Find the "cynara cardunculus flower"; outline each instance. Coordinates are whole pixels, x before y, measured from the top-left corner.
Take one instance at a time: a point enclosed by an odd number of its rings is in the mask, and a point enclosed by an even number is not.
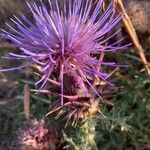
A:
[[[20,49],[20,54],[13,53],[9,53],[11,58],[16,59],[24,59],[27,63],[15,68],[0,70],[3,71],[7,71],[11,70],[20,69],[28,65],[33,64],[37,64],[40,68],[41,78],[36,84],[40,84],[40,90],[51,77],[52,73],[54,73],[56,78],[57,84],[59,81],[61,92],[61,105],[65,104],[63,103],[64,92],[64,84],[67,84],[64,79],[68,77],[68,79],[71,78],[72,86],[79,88],[87,95],[90,87],[101,99],[101,93],[97,91],[93,85],[93,79],[96,77],[105,82],[110,75],[109,73],[105,73],[100,66],[102,65],[115,66],[115,63],[111,62],[104,62],[102,58],[105,52],[114,52],[122,49],[127,48],[127,45],[121,46],[116,46],[124,39],[122,38],[118,41],[114,43],[108,44],[108,41],[112,39],[114,36],[120,32],[120,29],[111,34],[107,38],[106,34],[121,20],[122,16],[121,14],[117,15],[116,14],[114,5],[112,3],[106,10],[101,11],[103,1],[101,0],[94,1],[90,0],[74,0],[62,1],[55,0],[53,4],[52,4],[51,0],[48,0],[50,6],[46,7],[41,0],[39,5],[35,3],[27,4],[33,15],[33,22],[29,19],[24,16],[19,17],[15,16],[10,20],[15,24],[17,28],[15,28],[8,24],[6,24],[12,31],[11,33],[4,30],[2,30],[2,37],[10,40],[17,44]],[[60,3],[64,2],[63,7],[64,8],[60,8]],[[69,92],[66,94],[71,95]],[[76,93],[75,91],[72,93]]]

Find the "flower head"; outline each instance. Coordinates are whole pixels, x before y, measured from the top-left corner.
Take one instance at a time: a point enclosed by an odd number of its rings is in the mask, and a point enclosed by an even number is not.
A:
[[[53,128],[49,127],[49,129],[45,124],[44,120],[41,119],[41,120],[34,119],[34,120],[29,121],[24,128],[20,128],[18,131],[17,143],[18,143],[21,149],[36,150],[42,150],[57,149],[57,146],[59,146],[61,142],[60,141],[60,136],[57,131]]]
[[[110,62],[103,62],[102,56],[106,52],[113,52],[127,47],[127,45],[117,47],[117,44],[121,42],[123,38],[116,42],[112,44],[107,44],[108,40],[111,40],[114,36],[120,32],[120,29],[115,32],[108,37],[104,36],[122,19],[122,14],[116,15],[115,8],[112,3],[101,15],[100,11],[102,6],[102,0],[98,0],[93,6],[93,0],[71,0],[65,1],[62,9],[60,8],[60,4],[58,0],[55,0],[54,4],[52,4],[51,0],[48,0],[49,4],[49,9],[43,4],[42,0],[40,0],[41,4],[39,6],[35,3],[29,4],[28,2],[27,4],[33,15],[34,23],[24,16],[22,16],[19,18],[15,16],[11,19],[13,23],[17,26],[17,29],[13,28],[10,24],[5,24],[13,31],[10,33],[4,30],[2,36],[7,39],[9,39],[15,43],[20,47],[20,54],[10,53],[10,58],[17,59],[25,59],[27,63],[24,65],[15,68],[0,70],[5,71],[19,69],[24,67],[29,64],[34,63],[40,66],[40,70],[42,77],[36,84],[41,84],[42,82],[41,89],[50,77],[52,73],[56,73],[56,80],[60,83],[62,99],[61,100],[61,104],[63,104],[64,76],[68,76],[73,78],[75,87],[79,87],[81,89],[86,93],[88,93],[88,87],[91,87],[100,98],[101,96],[95,89],[91,82],[95,76],[105,81],[109,76],[109,74],[102,72],[101,65],[115,66],[117,64]]]

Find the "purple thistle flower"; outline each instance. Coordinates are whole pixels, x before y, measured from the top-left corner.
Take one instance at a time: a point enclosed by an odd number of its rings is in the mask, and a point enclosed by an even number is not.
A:
[[[127,48],[128,45],[120,46],[116,45],[121,42],[123,38],[116,42],[112,44],[107,45],[108,40],[110,40],[121,31],[119,29],[108,37],[104,36],[122,19],[122,14],[116,15],[115,8],[112,3],[101,15],[100,10],[102,6],[102,0],[97,1],[94,8],[92,6],[93,1],[83,0],[69,0],[66,2],[64,2],[63,9],[60,9],[59,1],[55,0],[54,6],[52,5],[51,0],[48,0],[50,9],[46,8],[41,0],[41,5],[37,5],[36,3],[27,4],[33,15],[35,23],[32,23],[29,19],[24,16],[11,18],[11,21],[17,26],[17,30],[7,23],[5,24],[13,31],[10,33],[2,29],[2,37],[10,40],[17,44],[20,48],[20,54],[10,53],[10,59],[24,59],[27,63],[15,68],[5,69],[0,71],[9,71],[23,68],[30,64],[36,64],[40,66],[40,71],[42,76],[40,80],[35,84],[37,85],[42,83],[40,90],[46,84],[52,73],[57,73],[58,79],[61,86],[61,103],[63,106],[64,77],[64,75],[73,77],[76,85],[76,87],[80,87],[85,93],[88,93],[87,85],[92,88],[97,95],[101,98],[101,96],[96,90],[90,81],[97,75],[101,80],[105,81],[109,76],[109,74],[98,70],[97,67],[103,65],[114,66],[117,64],[110,62],[104,62],[98,59],[103,53],[108,52],[114,52],[123,49]]]

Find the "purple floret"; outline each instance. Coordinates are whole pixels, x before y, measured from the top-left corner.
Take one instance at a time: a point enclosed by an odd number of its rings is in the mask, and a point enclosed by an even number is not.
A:
[[[40,6],[35,3],[31,4],[27,3],[28,6],[33,15],[34,23],[24,16],[19,17],[15,16],[10,20],[17,26],[17,29],[8,24],[6,24],[13,32],[8,32],[2,29],[0,30],[4,33],[1,34],[2,37],[10,40],[17,44],[20,49],[20,54],[11,53],[9,58],[18,59],[24,59],[27,63],[15,68],[5,69],[0,71],[10,71],[23,68],[24,67],[31,64],[36,64],[40,67],[40,71],[42,76],[40,80],[36,82],[36,85],[41,84],[40,90],[45,85],[53,72],[58,73],[58,80],[61,86],[61,95],[63,95],[64,82],[64,74],[73,77],[76,82],[77,86],[81,88],[85,93],[89,93],[88,92],[86,85],[90,86],[99,97],[101,97],[92,85],[90,81],[96,76],[105,81],[109,76],[109,74],[98,70],[97,67],[101,65],[114,66],[117,64],[109,62],[104,62],[96,57],[102,55],[106,52],[114,52],[123,49],[127,48],[128,45],[120,46],[116,45],[121,42],[123,38],[116,42],[111,44],[107,44],[108,40],[110,40],[121,31],[119,29],[108,37],[105,37],[106,33],[107,33],[122,19],[122,14],[116,15],[114,6],[112,3],[101,15],[100,11],[102,6],[103,0],[98,0],[93,8],[93,0],[69,0],[66,2],[64,2],[63,9],[60,9],[60,5],[59,1],[55,0],[53,6],[51,0],[48,0],[49,4],[49,9],[45,6],[41,0]],[[61,103],[63,106],[63,96],[62,97]]]

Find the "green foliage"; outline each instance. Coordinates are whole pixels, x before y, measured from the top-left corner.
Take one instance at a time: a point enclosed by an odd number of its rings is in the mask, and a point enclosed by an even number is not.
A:
[[[78,124],[76,128],[75,127],[71,127],[71,125],[67,130],[66,128],[66,133],[64,133],[64,141],[66,146],[64,147],[68,150],[97,150],[97,148],[96,144],[94,140],[95,136],[95,124],[96,124],[95,120],[92,119],[94,118],[90,118],[85,120],[84,120]]]
[[[123,68],[121,74],[125,75],[124,76],[124,77],[118,80],[118,87],[120,84],[120,86],[124,85],[124,87],[119,89],[116,93],[116,98],[114,98],[113,103],[114,105],[111,107],[105,106],[102,111],[106,115],[106,119],[102,118],[99,122],[98,120],[97,131],[97,136],[96,140],[99,148],[100,150],[111,149],[119,150],[124,149],[130,149],[130,148],[139,150],[148,148],[149,150],[150,146],[150,115],[149,117],[150,109],[150,81],[146,73],[139,62],[137,60],[139,59],[133,59],[133,54],[129,54],[123,60],[122,56],[121,59],[130,64],[130,68]]]

